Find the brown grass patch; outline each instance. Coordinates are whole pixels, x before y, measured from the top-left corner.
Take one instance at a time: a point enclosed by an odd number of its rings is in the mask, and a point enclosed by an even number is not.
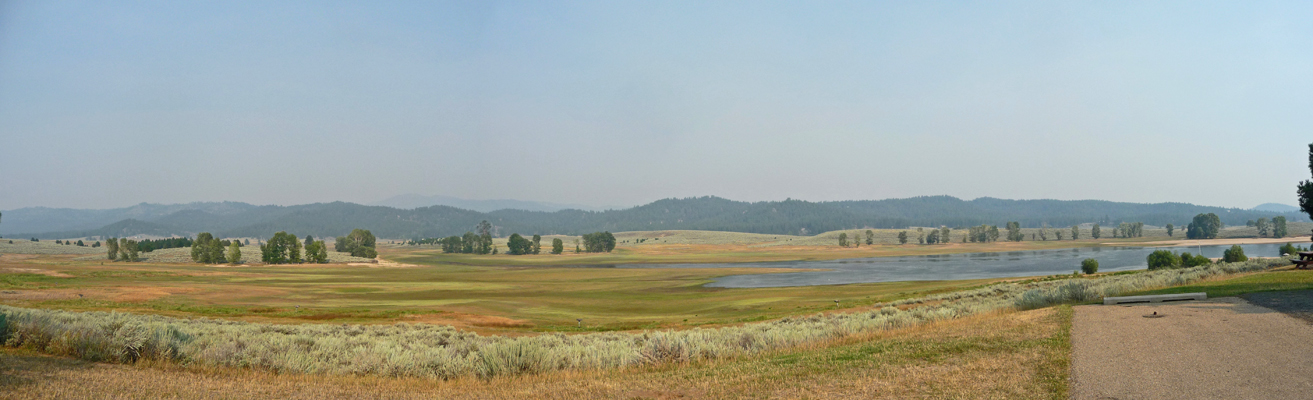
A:
[[[46,275],[47,276],[65,278],[71,278],[74,276],[57,271],[35,268],[25,268],[9,267],[2,270],[3,271],[13,273],[22,273]]]
[[[535,325],[527,321],[497,316],[464,313],[458,312],[442,312],[444,313],[407,315],[402,320],[406,322],[440,325],[448,325],[460,328],[476,327],[489,328],[530,328]]]

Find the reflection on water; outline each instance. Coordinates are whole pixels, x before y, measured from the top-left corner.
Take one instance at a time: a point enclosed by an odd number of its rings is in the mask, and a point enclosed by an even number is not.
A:
[[[719,278],[706,286],[735,288],[829,285],[840,284],[900,281],[972,279],[1069,274],[1079,269],[1080,260],[1093,258],[1099,261],[1100,272],[1145,269],[1147,255],[1158,248],[1130,247],[1093,247],[1052,250],[1018,251],[987,253],[973,253],[815,261],[703,264],[618,264],[617,268],[717,268],[721,267],[823,269],[827,271],[802,271],[794,273],[736,275]],[[1221,257],[1223,251],[1231,246],[1181,246],[1165,248],[1177,253],[1188,252],[1212,258]],[[1281,244],[1241,245],[1249,256],[1276,256]]]

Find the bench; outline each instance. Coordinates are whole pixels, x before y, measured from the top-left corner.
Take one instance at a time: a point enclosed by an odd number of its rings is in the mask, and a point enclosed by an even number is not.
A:
[[[1313,264],[1313,260],[1292,260],[1297,269],[1309,269],[1311,264]]]
[[[1175,294],[1153,295],[1113,297],[1104,297],[1104,305],[1112,305],[1130,303],[1159,303],[1169,301],[1198,300],[1207,300],[1207,293],[1199,292],[1197,293],[1187,293]]]

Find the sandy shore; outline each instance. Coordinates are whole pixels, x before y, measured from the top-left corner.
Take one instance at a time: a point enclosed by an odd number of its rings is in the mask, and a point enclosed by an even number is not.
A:
[[[1302,236],[1298,237],[1272,238],[1238,238],[1230,239],[1176,240],[1160,241],[1136,243],[1102,243],[1106,245],[1131,245],[1154,246],[1180,246],[1184,245],[1195,246],[1227,245],[1246,244],[1290,243],[1304,245],[1310,242],[1310,236]]]

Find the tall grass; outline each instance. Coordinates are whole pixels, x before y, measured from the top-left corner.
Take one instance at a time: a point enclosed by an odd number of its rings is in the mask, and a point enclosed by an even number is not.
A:
[[[998,284],[977,289],[906,300],[857,312],[808,315],[746,325],[705,329],[566,335],[557,333],[523,337],[483,336],[451,327],[422,324],[368,325],[275,325],[207,319],[186,319],[112,312],[73,312],[0,306],[0,340],[6,345],[95,361],[130,363],[148,359],[188,364],[256,368],[284,372],[445,378],[529,374],[558,370],[583,370],[725,358],[797,346],[978,313],[1017,308],[1029,309],[1067,302],[1080,302],[1125,292],[1178,285],[1227,274],[1262,270],[1289,263],[1285,260],[1256,260],[1247,262],[1121,275]]]

